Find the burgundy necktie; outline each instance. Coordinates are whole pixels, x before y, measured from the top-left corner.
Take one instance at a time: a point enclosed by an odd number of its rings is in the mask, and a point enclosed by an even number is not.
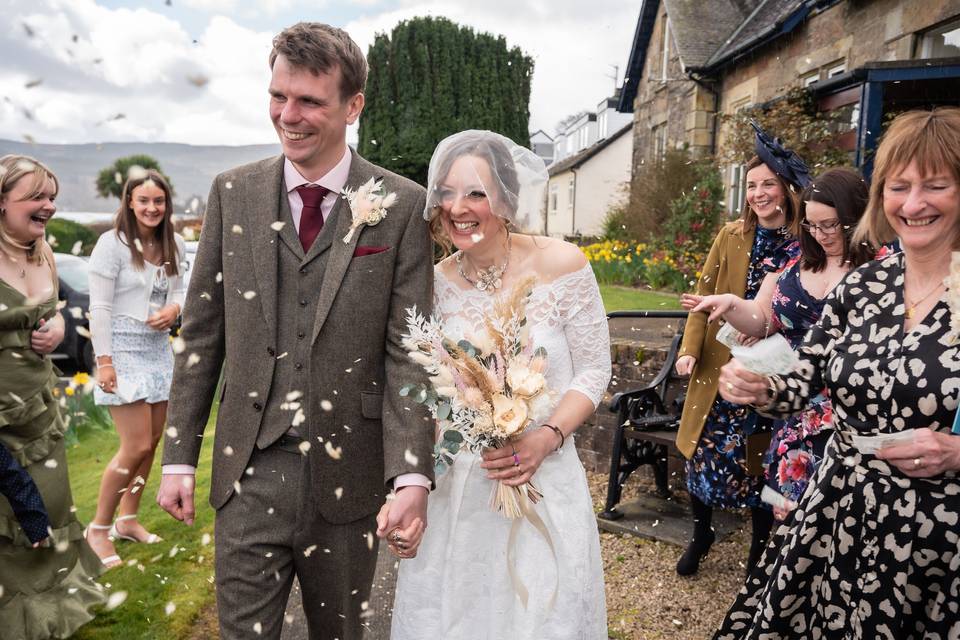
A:
[[[298,234],[304,251],[307,252],[322,228],[324,223],[321,208],[322,199],[330,192],[327,188],[317,185],[303,185],[295,188],[300,196],[303,203]]]

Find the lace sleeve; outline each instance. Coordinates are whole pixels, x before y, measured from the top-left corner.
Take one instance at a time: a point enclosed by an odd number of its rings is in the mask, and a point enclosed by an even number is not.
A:
[[[555,282],[560,289],[556,292],[560,317],[573,364],[574,374],[567,390],[577,390],[590,398],[596,408],[608,386],[611,376],[610,342],[608,322],[596,280],[591,268],[588,264],[580,270]]]

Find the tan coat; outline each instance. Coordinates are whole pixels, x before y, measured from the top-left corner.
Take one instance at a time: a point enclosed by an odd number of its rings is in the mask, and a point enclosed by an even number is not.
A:
[[[689,384],[677,437],[677,448],[688,459],[692,457],[699,441],[705,421],[717,395],[719,370],[730,358],[730,350],[714,339],[720,325],[717,321],[707,326],[707,313],[701,312],[689,316],[685,326],[684,337],[678,356],[691,355],[697,359]],[[704,265],[696,289],[698,295],[729,293],[744,297],[750,256],[756,230],[744,231],[742,221],[738,220],[727,224],[722,228],[715,239]]]

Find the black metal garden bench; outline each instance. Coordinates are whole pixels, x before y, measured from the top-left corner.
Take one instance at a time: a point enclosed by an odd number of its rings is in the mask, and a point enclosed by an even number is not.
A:
[[[617,520],[624,516],[616,508],[620,501],[623,487],[630,475],[642,465],[650,465],[653,469],[657,497],[669,498],[667,455],[671,451],[676,451],[675,441],[685,398],[688,378],[677,376],[674,367],[683,336],[684,322],[688,316],[686,311],[624,311],[609,313],[607,318],[654,318],[679,320],[676,333],[672,338],[665,362],[648,385],[638,389],[616,393],[612,399],[608,410],[617,413],[617,418],[605,506],[599,517],[609,520]]]

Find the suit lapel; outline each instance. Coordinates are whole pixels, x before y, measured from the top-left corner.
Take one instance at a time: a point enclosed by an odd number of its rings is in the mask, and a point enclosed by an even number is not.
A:
[[[252,242],[253,261],[256,266],[255,275],[258,286],[261,307],[271,336],[276,336],[277,279],[278,269],[278,232],[270,225],[282,219],[281,197],[286,197],[283,187],[283,157],[279,156],[269,170],[251,178],[246,230],[251,234]]]
[[[323,250],[330,246],[330,253],[326,265],[317,307],[311,342],[315,342],[325,322],[351,260],[362,230],[357,230],[348,243],[343,242],[352,222],[352,216],[348,204],[344,198],[339,197],[330,215],[331,225],[325,225],[324,231],[335,231],[331,234],[321,233],[323,243],[319,236],[315,244],[321,243],[321,246],[311,247],[310,255]],[[351,149],[352,157],[348,180],[345,186],[354,189],[370,178],[375,171],[375,167],[363,159]]]

